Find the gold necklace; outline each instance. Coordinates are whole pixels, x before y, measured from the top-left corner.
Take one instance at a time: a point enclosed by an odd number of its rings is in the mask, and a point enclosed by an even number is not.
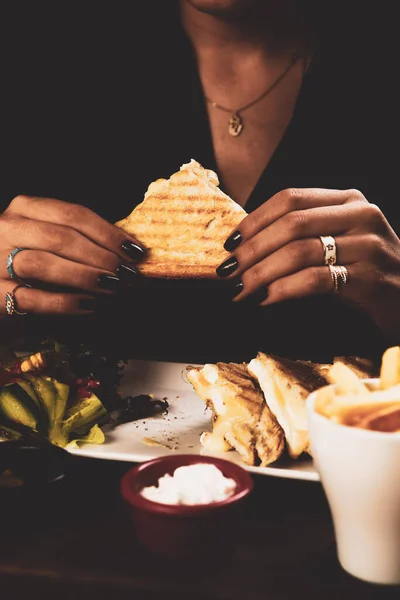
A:
[[[252,101],[235,110],[221,105],[212,100],[205,95],[205,99],[210,105],[220,110],[230,113],[230,115],[228,130],[231,136],[236,137],[240,135],[244,128],[244,123],[242,113],[260,101],[275,89],[275,88],[284,78],[286,76],[297,61],[300,55],[298,52],[292,58],[290,62],[283,72],[280,74],[266,90]]]

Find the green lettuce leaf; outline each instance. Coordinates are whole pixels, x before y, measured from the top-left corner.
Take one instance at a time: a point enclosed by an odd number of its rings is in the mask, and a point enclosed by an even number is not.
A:
[[[105,436],[99,425],[95,424],[90,430],[86,436],[73,439],[65,446],[68,448],[79,448],[83,443],[102,444],[105,440]]]

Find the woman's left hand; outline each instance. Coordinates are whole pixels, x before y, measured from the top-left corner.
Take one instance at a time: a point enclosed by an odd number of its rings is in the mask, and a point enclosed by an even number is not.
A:
[[[334,293],[334,284],[329,267],[324,265],[324,250],[320,236],[335,236],[337,257],[336,264],[345,266],[348,272],[348,281],[339,288],[340,296],[354,303],[368,312],[385,333],[400,335],[400,240],[378,207],[370,202],[357,190],[288,189],[278,193],[245,218],[225,243],[225,248],[233,254],[216,269],[219,276],[237,280],[235,301],[240,301],[260,290],[265,291],[262,306],[290,299],[313,295]]]

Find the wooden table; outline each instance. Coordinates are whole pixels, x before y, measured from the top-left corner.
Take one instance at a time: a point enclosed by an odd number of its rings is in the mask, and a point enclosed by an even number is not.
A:
[[[255,476],[255,490],[247,505],[243,519],[237,525],[237,540],[232,559],[212,570],[199,563],[185,568],[178,562],[167,564],[143,551],[134,538],[130,522],[119,494],[119,482],[122,475],[132,464],[73,457],[67,477],[56,485],[9,502],[0,490],[1,521],[0,550],[0,600],[31,598],[58,600],[88,598],[96,600],[154,599],[173,600],[246,600],[343,599],[400,598],[400,589],[363,583],[346,574],[337,563],[332,524],[327,504],[320,483],[285,480],[264,476]]]

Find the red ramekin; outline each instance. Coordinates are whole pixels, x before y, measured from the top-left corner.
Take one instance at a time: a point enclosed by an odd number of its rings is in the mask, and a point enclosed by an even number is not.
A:
[[[121,493],[128,507],[136,532],[138,540],[150,551],[169,558],[182,557],[190,558],[217,556],[232,550],[232,544],[239,533],[238,522],[239,511],[243,509],[244,501],[253,490],[253,480],[249,473],[238,465],[226,460],[207,456],[176,454],[144,462],[126,472],[121,481]],[[180,466],[192,465],[198,463],[207,463],[215,465],[226,477],[234,479],[237,485],[235,493],[225,500],[204,505],[170,505],[151,501],[143,497],[140,492],[144,487],[156,485],[159,478],[167,474],[171,474]]]

